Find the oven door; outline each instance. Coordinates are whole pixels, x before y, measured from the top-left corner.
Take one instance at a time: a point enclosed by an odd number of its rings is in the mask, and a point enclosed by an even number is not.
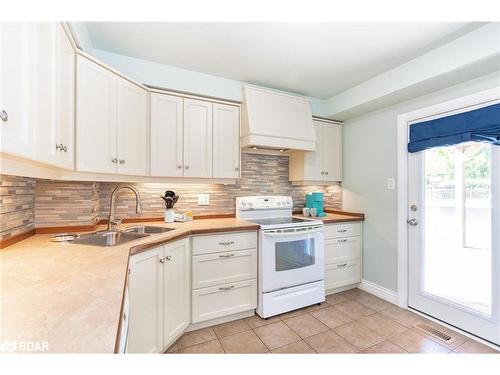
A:
[[[312,227],[304,227],[268,230],[261,230],[260,265],[260,269],[262,273],[262,291],[265,293],[289,287],[296,286],[324,279],[325,270],[324,257],[324,243],[323,226],[316,226]]]

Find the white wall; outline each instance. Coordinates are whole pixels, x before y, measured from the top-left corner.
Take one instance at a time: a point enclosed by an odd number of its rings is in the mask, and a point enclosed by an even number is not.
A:
[[[348,211],[365,212],[366,218],[363,229],[363,278],[393,291],[397,291],[397,190],[387,190],[387,177],[397,177],[397,115],[470,94],[500,85],[500,71],[440,91],[370,113],[357,118],[350,119],[345,122],[343,130],[343,209]]]
[[[193,71],[150,61],[131,57],[97,49],[93,49],[93,55],[98,59],[134,79],[146,85],[170,90],[235,101],[241,101],[242,87],[246,83],[225,78]],[[320,99],[308,97],[311,102],[311,109],[314,116],[326,117],[325,105],[325,101]]]

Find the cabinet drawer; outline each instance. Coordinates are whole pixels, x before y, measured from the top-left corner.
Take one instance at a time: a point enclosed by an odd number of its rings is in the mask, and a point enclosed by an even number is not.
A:
[[[326,239],[333,238],[347,237],[356,236],[361,236],[361,223],[357,222],[352,223],[330,224],[324,226],[324,234]]]
[[[357,283],[361,281],[361,266],[360,259],[355,259],[357,260],[346,261],[329,265],[326,266],[325,281],[325,289],[327,290],[340,287]]]
[[[361,241],[359,235],[354,237],[340,238],[333,239],[329,239],[325,240],[325,262],[327,265],[340,262],[344,260],[361,258]]]
[[[192,240],[193,250],[193,255],[207,254],[212,253],[232,251],[238,250],[253,249],[257,248],[257,232],[254,231],[250,232],[224,233],[213,235],[194,236]]]
[[[213,254],[197,255],[192,257],[192,288],[195,289],[245,280],[251,279],[255,279],[257,274],[257,249],[243,250],[217,253]]]
[[[257,284],[256,279],[251,280],[226,284],[218,286],[194,290],[192,293],[192,323],[196,323],[250,310],[255,308],[257,304]]]

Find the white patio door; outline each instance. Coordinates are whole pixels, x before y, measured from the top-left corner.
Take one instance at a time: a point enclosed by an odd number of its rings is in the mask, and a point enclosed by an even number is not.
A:
[[[500,153],[500,146],[471,142],[453,146],[439,147],[408,154],[408,227],[409,253],[408,306],[494,343],[500,344]]]

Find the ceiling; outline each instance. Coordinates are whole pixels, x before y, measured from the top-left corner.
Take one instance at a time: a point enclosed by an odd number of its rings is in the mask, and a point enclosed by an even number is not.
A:
[[[231,79],[319,98],[330,97],[442,45],[482,25],[478,23],[251,23],[110,22],[92,22],[86,24],[94,48]]]

